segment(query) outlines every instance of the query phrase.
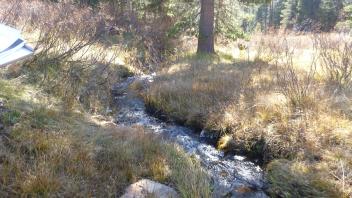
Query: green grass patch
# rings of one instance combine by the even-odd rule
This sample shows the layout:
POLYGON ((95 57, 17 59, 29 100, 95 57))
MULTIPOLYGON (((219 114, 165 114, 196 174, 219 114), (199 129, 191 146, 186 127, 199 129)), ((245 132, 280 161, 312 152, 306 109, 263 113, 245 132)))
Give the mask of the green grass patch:
POLYGON ((17 111, 8 111, 4 113, 0 116, 1 119, 0 119, 6 126, 10 126, 15 124, 19 122, 21 115, 21 113, 17 111))

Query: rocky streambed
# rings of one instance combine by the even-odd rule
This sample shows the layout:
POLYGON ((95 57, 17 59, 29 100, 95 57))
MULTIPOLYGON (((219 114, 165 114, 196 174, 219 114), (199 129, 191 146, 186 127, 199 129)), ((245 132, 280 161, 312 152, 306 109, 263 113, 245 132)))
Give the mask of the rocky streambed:
POLYGON ((204 141, 201 135, 194 133, 194 131, 186 127, 180 126, 176 124, 162 121, 150 115, 146 111, 146 107, 142 99, 135 94, 129 87, 134 81, 139 81, 146 85, 154 80, 152 75, 144 75, 146 76, 130 77, 121 83, 114 85, 113 92, 117 108, 116 122, 120 125, 128 126, 139 125, 147 128, 154 133, 159 134, 171 141, 179 145, 189 154, 194 156, 199 159, 205 171, 209 174, 213 181, 214 185, 214 190, 213 197, 246 197, 263 198, 268 196, 263 192, 266 184, 262 169, 254 163, 248 160, 244 156, 230 155, 226 155, 221 151, 217 150, 214 146, 204 141))

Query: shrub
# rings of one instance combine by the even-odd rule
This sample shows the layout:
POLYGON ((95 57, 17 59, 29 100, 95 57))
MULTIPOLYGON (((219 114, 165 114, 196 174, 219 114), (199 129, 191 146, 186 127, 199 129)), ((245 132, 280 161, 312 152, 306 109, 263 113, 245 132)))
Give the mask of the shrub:
POLYGON ((315 42, 317 46, 320 51, 320 56, 321 64, 328 77, 328 80, 334 84, 339 89, 350 87, 352 78, 352 53, 351 55, 352 47, 352 40, 348 36, 340 34, 334 37, 329 36, 325 35, 318 36, 315 42))
POLYGON ((277 68, 277 85, 281 93, 286 97, 289 104, 293 109, 305 109, 312 106, 312 102, 313 98, 311 98, 314 91, 313 87, 315 78, 316 68, 316 58, 313 56, 310 61, 309 70, 308 72, 304 71, 300 73, 297 71, 297 67, 294 62, 294 58, 297 54, 295 52, 295 45, 291 46, 291 45, 285 37, 284 39, 277 41, 274 50, 270 50, 270 54, 272 54, 273 60, 277 68))
POLYGON ((311 67, 309 72, 303 72, 303 74, 298 74, 297 70, 294 68, 292 60, 288 60, 290 61, 285 65, 283 69, 278 71, 277 76, 277 81, 280 92, 286 97, 289 102, 289 105, 295 110, 302 110, 313 107, 314 102, 314 84, 315 67, 314 62, 311 67))

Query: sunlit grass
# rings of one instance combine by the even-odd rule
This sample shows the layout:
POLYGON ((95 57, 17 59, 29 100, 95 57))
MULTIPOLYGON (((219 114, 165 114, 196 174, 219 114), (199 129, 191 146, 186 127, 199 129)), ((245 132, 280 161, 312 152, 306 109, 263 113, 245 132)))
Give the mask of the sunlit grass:
MULTIPOLYGON (((149 108, 158 115, 162 115, 199 130, 206 129, 223 135, 218 141, 218 148, 227 151, 238 151, 252 157, 261 159, 267 167, 268 178, 270 185, 269 194, 274 195, 298 197, 305 196, 348 197, 352 194, 351 180, 352 163, 351 159, 352 143, 351 104, 348 98, 352 93, 349 88, 336 93, 337 88, 332 86, 322 68, 321 62, 317 59, 319 50, 313 48, 312 42, 305 42, 314 35, 288 35, 286 39, 289 45, 293 45, 296 52, 285 58, 283 44, 278 43, 279 39, 272 35, 265 35, 264 53, 253 55, 248 57, 232 54, 233 50, 228 48, 220 49, 217 58, 211 59, 188 55, 184 57, 180 57, 160 72, 156 79, 144 94, 145 100, 149 108), (313 68, 314 73, 309 78, 308 74, 313 68), (289 76, 283 78, 284 72, 289 72, 289 76), (292 56, 292 62, 284 62, 292 56), (288 161, 275 161, 284 158, 288 161)), ((331 38, 339 38, 338 35, 330 34, 331 38)), ((258 39, 250 42, 259 43, 258 39)))
POLYGON ((78 109, 71 112, 63 111, 61 102, 32 85, 23 84, 20 79, 9 80, 1 80, 1 97, 6 99, 5 107, 8 112, 0 115, 0 122, 5 123, 6 136, 0 135, 0 197, 23 196, 41 197, 62 196, 77 197, 89 195, 99 197, 120 196, 128 185, 143 178, 148 178, 174 186, 179 193, 185 197, 210 197, 211 191, 209 178, 201 169, 199 163, 190 159, 182 150, 173 145, 164 143, 157 137, 141 128, 126 128, 118 127, 107 118, 94 116, 83 112, 78 109))

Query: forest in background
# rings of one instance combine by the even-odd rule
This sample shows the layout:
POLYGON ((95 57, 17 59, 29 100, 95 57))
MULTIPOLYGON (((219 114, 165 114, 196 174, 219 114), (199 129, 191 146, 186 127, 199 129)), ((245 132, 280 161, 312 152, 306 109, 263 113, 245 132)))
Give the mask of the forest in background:
POLYGON ((156 38, 152 39, 154 43, 156 50, 162 52, 158 54, 171 54, 174 47, 170 41, 186 36, 195 37, 203 41, 206 37, 200 39, 203 34, 212 36, 208 41, 208 46, 204 44, 205 51, 214 51, 209 43, 219 42, 234 41, 240 39, 249 40, 251 34, 258 32, 276 32, 279 30, 283 31, 304 32, 328 32, 332 31, 343 32, 350 32, 352 27, 352 9, 350 0, 251 0, 246 0, 232 1, 226 0, 208 1, 186 0, 179 1, 167 0, 129 1, 89 0, 75 1, 76 3, 82 5, 89 5, 94 9, 98 10, 109 4, 110 9, 119 20, 109 25, 119 27, 123 26, 122 22, 135 25, 138 31, 149 26, 156 38), (209 9, 207 14, 202 14, 201 9, 204 5, 204 10, 209 9), (204 25, 199 24, 203 15, 205 20, 204 25), (159 24, 160 26, 154 28, 152 24, 159 24), (209 21, 208 25, 205 21, 209 21), (206 32, 198 32, 202 30, 206 32))
POLYGON ((351 28, 351 1, 337 0, 274 0, 269 4, 263 5, 258 8, 256 15, 258 21, 261 25, 262 30, 266 30, 272 28, 282 28, 291 29, 295 31, 303 31, 307 32, 312 31, 324 31, 326 32, 334 30, 339 31, 349 31, 351 28))
MULTIPOLYGON (((330 31, 332 30, 347 31, 351 29, 351 17, 352 9, 350 0, 286 0, 260 1, 237 1, 219 0, 215 2, 216 11, 215 18, 215 30, 218 34, 225 35, 230 38, 235 38, 241 36, 245 33, 251 33, 257 30, 266 31, 270 29, 276 29, 280 28, 298 31, 330 31)), ((140 10, 142 17, 144 12, 154 10, 161 12, 173 19, 173 23, 169 33, 171 35, 186 31, 191 34, 197 33, 193 26, 198 26, 197 21, 199 18, 200 2, 193 0, 174 1, 170 0, 151 0, 149 1, 111 1, 120 6, 121 12, 125 9, 132 8, 136 11, 140 10)), ((76 3, 90 5, 96 9, 103 3, 109 2, 109 0, 75 0, 76 3)))

